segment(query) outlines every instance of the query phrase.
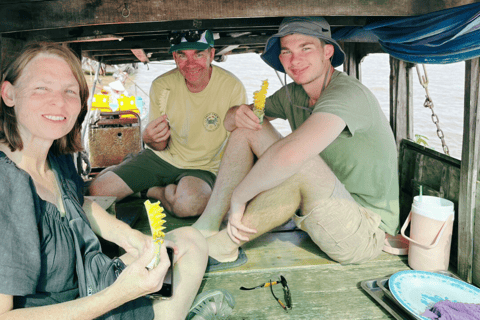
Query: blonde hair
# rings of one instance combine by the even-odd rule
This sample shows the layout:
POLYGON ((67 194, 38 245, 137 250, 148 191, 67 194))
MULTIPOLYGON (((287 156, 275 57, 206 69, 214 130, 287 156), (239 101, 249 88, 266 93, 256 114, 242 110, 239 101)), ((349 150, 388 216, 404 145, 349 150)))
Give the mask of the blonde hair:
MULTIPOLYGON (((36 57, 41 54, 49 55, 61 58, 68 64, 79 85, 80 90, 81 110, 71 131, 65 136, 55 140, 50 149, 55 154, 64 154, 77 152, 83 150, 81 139, 81 129, 82 123, 88 110, 87 104, 89 92, 87 83, 83 73, 80 61, 72 50, 67 47, 55 43, 47 42, 36 42, 25 46, 14 61, 9 65, 3 74, 1 85, 6 81, 10 82, 14 86, 29 63, 36 57)), ((0 142, 7 144, 11 151, 19 150, 23 150, 23 143, 17 127, 17 120, 14 108, 7 106, 2 97, 0 107, 0 142)))

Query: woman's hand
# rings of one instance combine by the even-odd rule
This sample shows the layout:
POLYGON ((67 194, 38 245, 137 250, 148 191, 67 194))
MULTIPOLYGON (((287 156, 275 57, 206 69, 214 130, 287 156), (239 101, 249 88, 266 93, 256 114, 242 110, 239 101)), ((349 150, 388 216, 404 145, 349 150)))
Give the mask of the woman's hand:
MULTIPOLYGON (((130 231, 125 238, 125 243, 121 245, 123 249, 135 259, 137 259, 144 254, 145 251, 149 244, 154 242, 151 236, 146 235, 139 231, 134 229, 130 229, 130 231)), ((167 246, 173 248, 175 255, 178 255, 178 248, 173 242, 168 240, 164 240, 164 244, 161 246, 167 246)))
POLYGON ((132 300, 150 293, 156 292, 162 288, 164 279, 170 265, 170 261, 166 249, 166 243, 162 244, 160 248, 160 263, 154 268, 149 270, 145 267, 155 258, 155 249, 152 241, 146 243, 145 249, 142 255, 125 268, 114 283, 110 288, 114 289, 116 293, 124 293, 127 300, 132 300))

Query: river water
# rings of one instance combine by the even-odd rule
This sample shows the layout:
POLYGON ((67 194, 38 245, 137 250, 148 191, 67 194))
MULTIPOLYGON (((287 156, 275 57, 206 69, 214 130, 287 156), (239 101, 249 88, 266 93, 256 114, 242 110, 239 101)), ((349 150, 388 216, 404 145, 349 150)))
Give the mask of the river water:
MULTIPOLYGON (((434 110, 440 120, 439 124, 445 135, 445 141, 450 151, 451 156, 460 159, 463 130, 463 112, 464 80, 465 62, 444 65, 426 65, 429 82, 428 86, 429 94, 434 104, 434 110)), ((268 79, 269 83, 268 93, 271 94, 281 88, 281 83, 273 69, 264 63, 258 54, 248 53, 228 56, 227 61, 215 64, 235 74, 245 85, 250 103, 253 99, 253 92, 260 89, 263 80, 268 79)), ((389 59, 387 54, 373 54, 366 57, 362 64, 362 81, 376 96, 388 120, 389 108, 389 59)), ((415 71, 414 78, 414 134, 425 136, 429 147, 443 153, 441 142, 436 133, 436 127, 431 118, 432 114, 431 110, 423 106, 425 99, 425 90, 420 84, 415 71)), ((167 61, 151 63, 147 65, 140 65, 137 73, 130 76, 132 81, 127 81, 126 86, 128 92, 142 97, 145 103, 144 110, 148 110, 148 98, 145 94, 149 92, 152 81, 158 76, 174 68, 176 64, 172 61, 167 61), (135 88, 134 81, 141 89, 135 88)), ((278 118, 274 123, 275 127, 284 135, 288 135, 291 131, 287 122, 278 118)), ((144 111, 141 116, 146 116, 144 111)))

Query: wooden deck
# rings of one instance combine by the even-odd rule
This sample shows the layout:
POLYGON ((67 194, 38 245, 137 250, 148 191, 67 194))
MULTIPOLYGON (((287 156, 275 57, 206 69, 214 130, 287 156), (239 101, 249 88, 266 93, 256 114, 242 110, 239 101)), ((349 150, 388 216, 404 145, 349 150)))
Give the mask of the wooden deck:
MULTIPOLYGON (((244 246, 249 261, 244 265, 233 269, 214 272, 205 274, 200 291, 218 288, 230 290, 236 301, 234 312, 230 319, 367 319, 394 319, 360 287, 362 281, 385 277, 399 271, 409 269, 405 256, 394 256, 383 252, 376 260, 359 265, 342 265, 331 260, 317 247, 303 231, 297 230, 292 222, 249 243, 244 246), (293 307, 287 314, 272 297, 269 287, 248 291, 239 290, 240 286, 255 286, 277 278, 282 275, 287 279, 292 295, 293 307)), ((143 200, 131 199, 116 205, 117 217, 123 219, 137 214, 138 219, 133 223, 133 227, 145 233, 150 234, 147 218, 143 211, 143 200)), ((177 219, 170 216, 166 218, 168 230, 193 223, 196 219, 177 219)), ((283 300, 283 293, 280 286, 275 286, 275 292, 283 300)))

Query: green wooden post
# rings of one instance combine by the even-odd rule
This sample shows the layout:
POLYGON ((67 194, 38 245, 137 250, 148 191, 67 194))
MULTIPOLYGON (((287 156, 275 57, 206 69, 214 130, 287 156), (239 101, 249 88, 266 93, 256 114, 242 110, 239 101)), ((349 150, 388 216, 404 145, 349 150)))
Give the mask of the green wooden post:
POLYGON ((398 150, 403 139, 413 139, 413 78, 411 70, 412 65, 406 62, 390 57, 390 122, 396 141, 398 150))
POLYGON ((458 261, 457 272, 460 277, 469 283, 473 282, 478 285, 480 281, 480 254, 478 249, 474 250, 474 244, 480 245, 480 225, 475 226, 475 217, 480 215, 480 209, 477 192, 480 156, 479 152, 480 148, 480 116, 479 112, 480 96, 480 58, 466 61, 465 84, 464 129, 463 137, 459 203, 458 228, 459 239, 458 240, 458 261))
POLYGON ((346 57, 344 64, 344 70, 348 75, 356 78, 361 81, 361 68, 360 64, 363 57, 360 57, 357 51, 359 44, 352 42, 347 42, 343 44, 346 57))

